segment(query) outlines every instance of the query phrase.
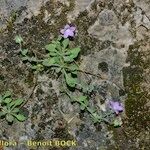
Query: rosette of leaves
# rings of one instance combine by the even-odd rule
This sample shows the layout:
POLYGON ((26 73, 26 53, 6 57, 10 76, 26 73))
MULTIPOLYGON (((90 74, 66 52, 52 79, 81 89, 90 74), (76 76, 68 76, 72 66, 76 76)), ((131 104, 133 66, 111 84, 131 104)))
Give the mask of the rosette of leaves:
POLYGON ((42 64, 47 67, 51 67, 54 68, 57 73, 62 73, 65 78, 66 84, 70 87, 74 88, 76 86, 77 82, 77 73, 79 68, 78 67, 75 62, 75 60, 78 56, 81 49, 79 47, 73 48, 69 48, 69 39, 64 39, 61 37, 59 37, 56 41, 52 41, 52 43, 45 46, 45 47, 48 52, 47 58, 43 60, 43 62, 42 64))
POLYGON ((11 97, 11 92, 9 91, 7 91, 3 94, 5 95, 0 95, 0 118, 5 118, 7 122, 8 121, 10 123, 12 123, 16 118, 18 121, 22 121, 21 122, 26 120, 26 117, 22 114, 20 108, 18 107, 22 105, 21 104, 25 101, 23 99, 19 99, 13 100, 11 97))

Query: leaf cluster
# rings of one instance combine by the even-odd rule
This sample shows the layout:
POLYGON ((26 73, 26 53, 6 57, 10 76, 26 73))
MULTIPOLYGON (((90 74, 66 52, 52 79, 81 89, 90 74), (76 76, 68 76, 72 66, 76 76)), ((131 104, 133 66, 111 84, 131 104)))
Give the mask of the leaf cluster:
POLYGON ((47 58, 44 59, 42 63, 42 65, 48 67, 52 67, 58 73, 62 73, 65 78, 66 84, 70 87, 74 88, 76 86, 77 82, 77 73, 79 68, 77 64, 75 63, 75 59, 78 57, 79 53, 81 50, 79 47, 75 48, 69 48, 69 39, 62 39, 60 36, 56 41, 52 41, 52 43, 45 46, 46 50, 48 51, 47 58))
MULTIPOLYGON (((90 104, 89 100, 90 96, 89 95, 93 92, 94 88, 95 87, 91 84, 87 84, 79 80, 78 76, 78 72, 80 71, 79 67, 76 62, 76 60, 78 57, 81 50, 80 47, 71 48, 69 41, 70 42, 68 38, 65 39, 60 36, 55 40, 53 40, 49 45, 48 43, 45 47, 47 53, 43 59, 42 60, 38 60, 37 58, 28 56, 28 49, 23 49, 22 46, 23 40, 20 36, 16 36, 15 40, 20 46, 20 52, 22 56, 22 60, 25 61, 23 60, 30 62, 31 66, 32 69, 38 71, 36 72, 42 71, 46 68, 48 68, 52 69, 59 75, 61 75, 62 84, 63 88, 63 92, 68 95, 72 102, 75 102, 79 104, 82 111, 88 111, 94 123, 100 122, 104 122, 111 123, 110 118, 113 118, 113 112, 109 112, 109 111, 105 113, 99 111, 98 112, 96 108, 91 107, 90 104), (72 89, 78 89, 79 91, 79 96, 73 96, 72 89), (36 65, 31 63, 35 61, 36 65)), ((25 119, 23 116, 18 118, 19 112, 16 117, 16 113, 14 116, 14 112, 12 112, 17 105, 14 107, 7 107, 10 109, 7 109, 7 113, 3 114, 6 116, 11 115, 11 117, 6 117, 7 121, 12 121, 11 118, 15 116, 19 121, 23 121, 25 119), (11 109, 11 114, 10 112, 11 109)), ((122 121, 118 120, 114 120, 114 126, 120 126, 122 121)), ((8 104, 13 102, 12 100, 9 102, 3 102, 3 106, 4 104, 8 105, 8 104)), ((92 75, 92 73, 89 74, 92 75)))
POLYGON ((11 93, 10 91, 6 91, 3 95, 0 95, 0 118, 5 118, 7 122, 8 121, 10 123, 12 123, 16 118, 19 121, 25 121, 26 117, 22 114, 20 108, 18 107, 22 105, 21 104, 25 101, 23 99, 19 99, 13 100, 11 97, 11 93))

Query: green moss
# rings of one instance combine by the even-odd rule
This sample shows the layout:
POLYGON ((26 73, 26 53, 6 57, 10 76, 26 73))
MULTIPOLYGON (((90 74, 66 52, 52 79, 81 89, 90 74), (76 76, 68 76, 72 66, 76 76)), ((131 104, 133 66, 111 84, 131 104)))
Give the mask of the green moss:
POLYGON ((30 71, 26 77, 25 80, 25 81, 31 88, 34 84, 34 76, 33 72, 30 71))
POLYGON ((113 130, 114 139, 116 144, 114 145, 118 145, 118 149, 124 148, 124 145, 128 145, 127 148, 135 150, 138 148, 135 145, 138 139, 139 147, 139 149, 147 149, 146 145, 145 136, 140 136, 145 134, 149 129, 149 128, 148 124, 150 119, 148 106, 146 106, 147 101, 149 98, 148 92, 141 87, 141 83, 145 82, 144 77, 144 69, 147 68, 148 60, 144 59, 145 52, 139 51, 140 48, 141 50, 141 46, 146 44, 144 43, 147 41, 139 41, 141 42, 136 42, 132 45, 129 47, 128 52, 127 62, 130 62, 130 66, 123 69, 124 82, 125 90, 127 94, 127 97, 125 101, 125 109, 126 117, 123 121, 124 123, 122 128, 114 129, 115 128, 111 128, 108 130, 113 130), (128 146, 129 140, 130 144, 128 146))
POLYGON ((127 94, 128 94, 127 98, 125 102, 125 106, 126 114, 129 119, 128 120, 128 124, 134 128, 135 129, 140 131, 141 129, 145 129, 147 128, 146 123, 147 125, 149 118, 150 120, 148 113, 148 108, 145 106, 147 102, 148 96, 148 92, 143 90, 141 86, 141 84, 144 80, 144 77, 143 77, 145 62, 147 65, 147 62, 142 59, 143 53, 138 51, 138 49, 140 45, 140 43, 135 43, 134 45, 130 46, 128 52, 128 56, 127 60, 131 62, 130 63, 131 65, 123 70, 124 78, 124 83, 126 90, 127 94))

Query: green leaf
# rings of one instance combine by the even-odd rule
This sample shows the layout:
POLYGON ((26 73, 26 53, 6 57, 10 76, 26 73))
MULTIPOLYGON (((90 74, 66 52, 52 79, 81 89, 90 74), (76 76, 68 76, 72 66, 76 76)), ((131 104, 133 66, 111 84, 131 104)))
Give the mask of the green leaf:
POLYGON ((59 51, 63 50, 62 49, 61 43, 58 41, 56 41, 56 49, 59 51))
POLYGON ((67 85, 71 87, 75 87, 75 86, 77 83, 77 78, 73 78, 71 75, 71 73, 67 74, 65 74, 66 81, 67 85))
POLYGON ((75 48, 70 51, 71 52, 71 56, 74 58, 76 58, 81 50, 79 47, 77 48, 75 48))
POLYGON ((93 120, 94 123, 100 122, 102 118, 101 119, 101 115, 100 117, 97 113, 93 113, 92 115, 91 113, 91 116, 93 120))
POLYGON ((17 106, 21 105, 24 101, 23 99, 18 99, 16 100, 15 101, 15 106, 17 106))
POLYGON ((21 58, 23 62, 24 61, 29 60, 31 58, 27 56, 26 56, 21 58))
POLYGON ((30 62, 36 62, 37 61, 36 57, 32 57, 28 59, 30 62))
POLYGON ((79 67, 75 64, 71 64, 69 67, 69 68, 71 71, 75 71, 79 69, 79 67))
POLYGON ((38 65, 33 65, 29 67, 32 69, 38 71, 43 71, 44 70, 44 66, 40 64, 36 64, 38 65))
POLYGON ((2 111, 6 113, 7 111, 8 113, 8 110, 6 106, 3 106, 2 111))
POLYGON ((12 111, 12 113, 18 113, 20 111, 19 108, 14 108, 12 111))
POLYGON ((58 36, 57 41, 61 41, 62 37, 63 36, 58 36))
POLYGON ((55 45, 56 45, 57 41, 52 40, 51 43, 55 45))
POLYGON ((53 58, 49 58, 45 59, 44 60, 42 63, 43 65, 49 67, 57 63, 58 63, 58 58, 54 57, 53 58))
POLYGON ((90 112, 93 113, 97 112, 96 111, 96 109, 94 108, 90 108, 90 112))
POLYGON ((76 71, 72 71, 71 74, 76 75, 78 74, 78 71, 74 70, 76 71))
POLYGON ((86 107, 84 105, 80 105, 80 109, 83 110, 85 110, 86 107))
POLYGON ((70 55, 69 53, 70 58, 76 58, 81 50, 79 47, 77 48, 72 48, 74 49, 70 50, 70 55))
POLYGON ((30 67, 32 68, 30 69, 36 70, 38 68, 36 67, 38 66, 34 65, 30 67))
POLYGON ((16 99, 15 102, 15 106, 17 106, 21 105, 24 101, 23 99, 16 99))
POLYGON ((69 43, 69 39, 67 37, 64 41, 63 39, 62 45, 63 43, 63 48, 66 49, 68 47, 69 43))
POLYGON ((84 95, 81 96, 78 98, 80 102, 84 102, 87 101, 87 96, 82 96, 84 95))
POLYGON ((13 100, 10 98, 5 98, 3 101, 3 102, 8 104, 9 103, 13 100))
POLYGON ((6 112, 1 111, 0 113, 0 117, 4 116, 5 114, 6 116, 6 112))
POLYGON ((78 71, 79 67, 75 64, 71 64, 69 67, 69 71, 70 69, 71 74, 76 75, 78 74, 78 71))
POLYGON ((24 101, 23 99, 18 99, 14 101, 13 100, 10 104, 10 107, 14 106, 18 106, 22 104, 24 101))
POLYGON ((19 44, 21 44, 22 41, 23 43, 23 40, 21 36, 20 35, 16 35, 18 36, 15 36, 15 42, 19 44))
POLYGON ((21 54, 25 56, 28 52, 28 49, 23 49, 22 51, 21 49, 21 54))
POLYGON ((1 104, 3 100, 3 96, 1 94, 0 96, 0 104, 1 104))
POLYGON ((81 102, 82 102, 81 105, 84 105, 82 104, 83 102, 85 106, 83 107, 87 107, 88 105, 88 103, 87 96, 82 96, 84 95, 80 96, 79 95, 78 101, 81 102))
POLYGON ((114 127, 119 127, 123 124, 122 123, 121 117, 119 117, 115 119, 113 123, 114 125, 114 127))
POLYGON ((69 56, 65 56, 63 57, 65 62, 73 62, 74 61, 73 57, 69 56))
POLYGON ((11 91, 6 91, 3 97, 3 99, 4 99, 11 96, 11 91))
POLYGON ((81 49, 79 48, 75 48, 71 50, 70 51, 65 53, 64 60, 66 62, 73 62, 76 57, 77 57, 81 49))
POLYGON ((6 120, 9 122, 13 122, 14 118, 11 114, 7 114, 6 116, 6 120))
POLYGON ((48 52, 52 52, 56 51, 56 45, 54 44, 49 44, 45 46, 46 50, 50 51, 48 52))
POLYGON ((14 115, 17 119, 17 120, 21 121, 25 121, 26 119, 26 117, 24 115, 20 114, 16 115, 14 115))
POLYGON ((49 55, 50 56, 54 57, 58 56, 58 54, 54 52, 50 52, 49 55))

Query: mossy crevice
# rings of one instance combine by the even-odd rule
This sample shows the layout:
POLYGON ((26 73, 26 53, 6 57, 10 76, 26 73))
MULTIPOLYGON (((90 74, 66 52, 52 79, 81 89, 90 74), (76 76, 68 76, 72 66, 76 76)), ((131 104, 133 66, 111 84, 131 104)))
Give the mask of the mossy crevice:
POLYGON ((143 58, 144 53, 140 51, 139 50, 140 46, 142 43, 138 42, 140 43, 135 43, 135 44, 130 46, 128 52, 128 56, 127 61, 131 62, 130 63, 130 66, 126 68, 125 67, 123 71, 124 77, 124 83, 126 90, 127 94, 128 94, 127 98, 125 102, 125 106, 126 114, 129 119, 128 120, 131 126, 137 130, 141 130, 141 128, 147 129, 147 125, 149 118, 150 120, 148 113, 148 107, 146 107, 146 104, 149 97, 148 92, 143 90, 142 86, 141 88, 141 83, 144 82, 144 78, 143 74, 144 72, 145 64, 147 64, 147 60, 146 62, 143 58))
POLYGON ((123 120, 123 127, 117 129, 113 129, 112 128, 115 142, 115 145, 117 145, 116 149, 125 149, 123 148, 135 150, 137 149, 136 144, 139 144, 138 148, 147 150, 149 149, 148 142, 145 138, 147 138, 147 133, 150 130, 149 125, 150 116, 149 115, 149 109, 147 105, 147 103, 150 98, 150 96, 146 90, 142 87, 142 83, 145 82, 145 78, 144 74, 145 70, 149 68, 147 64, 149 60, 144 58, 146 54, 143 49, 142 51, 141 48, 142 46, 146 45, 147 41, 142 40, 144 41, 139 41, 134 43, 134 44, 129 46, 128 53, 127 62, 129 63, 130 61, 130 66, 123 68, 124 83, 125 89, 126 94, 127 92, 127 97, 125 101, 125 112, 126 116, 123 120))

